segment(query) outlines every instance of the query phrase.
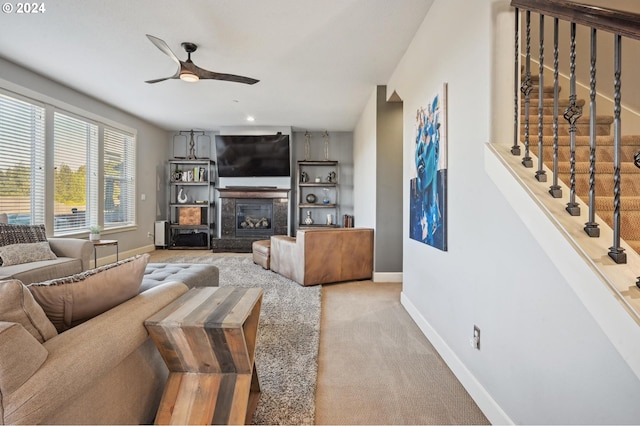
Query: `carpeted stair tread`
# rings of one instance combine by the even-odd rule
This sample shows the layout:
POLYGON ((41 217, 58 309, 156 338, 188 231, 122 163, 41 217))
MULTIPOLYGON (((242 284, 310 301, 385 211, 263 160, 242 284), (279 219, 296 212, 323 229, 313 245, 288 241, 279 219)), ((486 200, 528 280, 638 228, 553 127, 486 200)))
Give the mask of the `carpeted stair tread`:
POLYGON ((625 239, 625 242, 634 250, 639 253, 640 253, 640 240, 635 240, 625 239))
MULTIPOLYGON (((621 196, 620 201, 620 209, 623 211, 631 211, 636 210, 640 215, 640 196, 621 196)), ((595 207, 597 212, 606 211, 613 211, 614 207, 614 196, 602 196, 596 195, 595 203, 595 207)))
MULTIPOLYGON (((623 211, 620 216, 620 231, 622 239, 626 240, 640 240, 640 211, 623 211)), ((597 211, 597 213, 609 227, 613 227, 613 211, 597 211)))
MULTIPOLYGON (((604 122, 596 123, 596 136, 600 136, 611 135, 611 123, 604 122)), ((576 125, 576 136, 589 136, 591 131, 590 125, 587 121, 583 123, 579 122, 576 125)), ((558 123, 558 135, 566 136, 570 136, 570 125, 566 121, 558 123)), ((529 120, 529 137, 536 136, 537 138, 538 130, 537 116, 529 120)), ((546 136, 553 136, 554 132, 553 125, 552 123, 543 123, 542 133, 546 136)), ((524 139, 525 131, 525 121, 523 120, 520 125, 520 135, 521 139, 524 139)))
MULTIPOLYGON (((608 162, 613 162, 614 158, 614 150, 613 146, 603 146, 601 145, 596 147, 596 157, 597 161, 608 162)), ((590 146, 586 145, 577 145, 575 151, 576 162, 590 162, 590 146)), ((639 150, 634 146, 622 146, 620 152, 622 162, 633 162, 635 153, 639 150)), ((559 146, 558 153, 558 161, 562 162, 570 161, 570 157, 571 153, 567 146, 559 146)), ((553 159, 553 146, 544 145, 543 156, 545 163, 551 166, 553 159)), ((538 145, 536 139, 530 146, 530 151, 538 157, 538 145)))
MULTIPOLYGON (((621 190, 621 194, 627 196, 640 196, 640 177, 637 175, 628 175, 622 174, 620 184, 621 190)), ((595 180, 595 188, 596 194, 603 195, 614 195, 614 183, 612 175, 598 174, 595 180)), ((576 174, 575 181, 576 193, 582 198, 587 200, 590 186, 590 175, 586 173, 582 174, 576 174)), ((559 173, 558 178, 568 186, 570 185, 570 177, 569 173, 559 173)))
MULTIPOLYGON (((595 167, 598 174, 607 174, 613 177, 614 168, 612 163, 608 162, 600 162, 596 161, 595 167)), ((636 167, 633 163, 623 162, 621 165, 621 174, 640 175, 640 169, 636 167)), ((576 162, 575 167, 575 174, 590 174, 590 162, 576 162)), ((558 169, 559 173, 570 173, 570 162, 560 162, 558 165, 558 169)), ((640 176, 636 176, 633 178, 638 178, 640 176)))
MULTIPOLYGON (((613 123, 614 117, 609 115, 596 115, 596 124, 598 125, 603 124, 610 125, 613 123)), ((543 115, 543 125, 553 125, 553 115, 543 115)), ((530 124, 535 122, 537 125, 538 121, 538 117, 537 113, 535 114, 530 114, 529 120, 530 124)), ((569 123, 562 117, 558 117, 558 125, 563 124, 568 125, 569 123)), ((585 121, 581 119, 575 125, 581 125, 590 124, 588 117, 585 121)), ((521 123, 523 123, 526 117, 523 113, 520 117, 521 123)))
MULTIPOLYGON (((621 137, 621 146, 632 146, 639 150, 640 150, 640 135, 626 135, 621 137)), ((614 144, 613 135, 600 135, 596 137, 596 144, 598 147, 607 146, 613 146, 614 144)), ((590 135, 576 135, 575 138, 576 146, 590 146, 590 135)), ((558 135, 558 142, 559 146, 564 146, 569 147, 570 143, 570 135, 558 135)), ((552 146, 554 141, 553 135, 545 135, 543 139, 543 144, 546 146, 552 146)), ((537 144, 537 132, 535 136, 537 144)), ((531 142, 531 135, 530 133, 530 144, 531 142)))
MULTIPOLYGON (((570 100, 567 98, 558 98, 559 118, 562 118, 562 114, 564 113, 564 109, 570 105, 570 100)), ((552 97, 543 97, 543 107, 554 107, 554 101, 552 97)), ((534 97, 530 96, 530 112, 533 107, 538 108, 538 97, 534 97), (533 99, 535 99, 535 103, 534 105, 533 99)), ((576 100, 576 105, 583 107, 585 106, 585 100, 583 99, 576 100)), ((524 97, 521 94, 521 109, 524 109, 525 101, 524 97)), ((584 110, 583 113, 584 116, 584 110)))

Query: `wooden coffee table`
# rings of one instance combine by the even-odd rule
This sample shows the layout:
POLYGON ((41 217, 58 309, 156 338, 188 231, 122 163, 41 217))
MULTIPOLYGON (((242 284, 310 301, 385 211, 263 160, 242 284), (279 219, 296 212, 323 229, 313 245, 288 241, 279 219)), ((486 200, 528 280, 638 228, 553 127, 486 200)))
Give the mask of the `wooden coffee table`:
POLYGON ((168 379, 155 420, 156 424, 249 424, 258 401, 260 388, 255 363, 256 340, 263 290, 259 288, 201 287, 192 289, 144 322, 144 323, 170 371, 168 379))

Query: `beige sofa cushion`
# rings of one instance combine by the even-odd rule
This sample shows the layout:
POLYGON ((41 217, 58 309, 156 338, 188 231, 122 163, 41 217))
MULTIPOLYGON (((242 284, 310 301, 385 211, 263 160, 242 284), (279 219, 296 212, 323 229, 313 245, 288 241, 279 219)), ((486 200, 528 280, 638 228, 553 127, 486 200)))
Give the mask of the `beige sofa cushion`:
MULTIPOLYGON (((0 246, 5 246, 14 244, 33 243, 47 241, 45 226, 43 225, 19 225, 0 223, 0 246)), ((0 265, 2 265, 2 260, 0 257, 0 265)))
POLYGON ((7 266, 28 263, 38 261, 58 259, 57 257, 50 247, 47 241, 42 242, 14 244, 0 247, 0 256, 3 266, 7 266))
POLYGON ((57 335, 57 331, 42 309, 34 299, 30 291, 19 280, 13 279, 12 280, 0 281, 0 321, 13 322, 20 324, 41 343, 57 335))
POLYGON ((96 316, 133 297, 138 294, 146 266, 150 256, 145 254, 67 277, 28 285, 29 289, 57 330, 61 332, 96 316))
POLYGON ((0 360, 0 394, 7 395, 13 392, 22 385, 37 371, 47 358, 48 352, 25 328, 16 323, 6 322, 0 322, 0 360))

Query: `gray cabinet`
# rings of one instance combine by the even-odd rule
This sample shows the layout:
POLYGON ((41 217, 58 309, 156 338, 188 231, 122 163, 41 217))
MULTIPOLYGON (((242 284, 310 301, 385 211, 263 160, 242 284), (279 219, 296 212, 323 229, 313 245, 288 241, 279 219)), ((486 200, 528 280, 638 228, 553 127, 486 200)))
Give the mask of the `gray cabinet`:
POLYGON ((321 227, 337 227, 339 222, 339 161, 297 161, 297 183, 296 187, 297 215, 297 223, 298 229, 321 227))
POLYGON ((210 249, 212 234, 215 227, 215 204, 214 200, 215 180, 215 162, 208 159, 189 160, 185 159, 169 160, 169 203, 168 207, 169 235, 169 241, 168 248, 173 249, 210 249))

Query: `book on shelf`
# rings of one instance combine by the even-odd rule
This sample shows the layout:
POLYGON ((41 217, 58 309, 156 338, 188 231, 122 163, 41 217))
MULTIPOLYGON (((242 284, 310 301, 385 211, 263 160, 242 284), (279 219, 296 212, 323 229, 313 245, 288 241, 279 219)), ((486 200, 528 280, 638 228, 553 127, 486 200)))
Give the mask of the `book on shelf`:
POLYGON ((343 214, 343 227, 346 228, 353 228, 354 226, 354 219, 353 215, 349 215, 345 214, 344 216, 343 214))

